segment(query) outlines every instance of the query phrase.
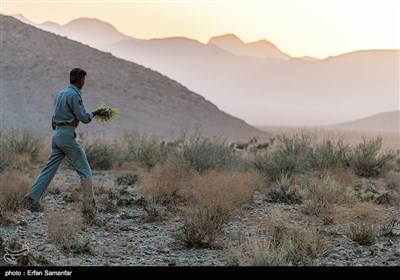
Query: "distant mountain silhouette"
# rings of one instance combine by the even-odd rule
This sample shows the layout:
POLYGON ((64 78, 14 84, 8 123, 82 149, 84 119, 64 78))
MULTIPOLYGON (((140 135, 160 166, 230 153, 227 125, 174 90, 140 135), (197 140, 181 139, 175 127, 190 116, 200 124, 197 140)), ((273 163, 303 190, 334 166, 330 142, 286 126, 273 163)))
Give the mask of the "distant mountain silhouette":
POLYGON ((341 129, 363 131, 386 132, 391 132, 395 133, 400 134, 400 111, 393 111, 389 112, 386 112, 367 117, 351 121, 329 126, 329 128, 336 128, 341 129))
POLYGON ((268 54, 285 55, 271 43, 264 41, 246 44, 234 35, 224 35, 212 38, 208 44, 203 44, 197 41, 181 37, 146 40, 129 39, 94 47, 109 52, 118 57, 131 61, 160 72, 203 96, 215 104, 221 109, 254 125, 267 126, 325 125, 343 122, 386 111, 398 110, 399 98, 399 50, 363 50, 319 60, 311 57, 296 58, 278 57, 261 58, 255 57, 269 50, 268 54), (242 55, 244 51, 248 55, 242 55), (229 51, 227 46, 231 46, 229 51))
POLYGON ((65 36, 70 39, 75 40, 93 47, 100 49, 102 46, 124 40, 138 40, 138 39, 125 35, 118 31, 115 27, 110 24, 100 20, 92 18, 80 18, 71 21, 64 25, 60 25, 56 23, 52 22, 48 22, 41 24, 35 24, 35 26, 44 30, 49 31, 62 36, 65 36))
POLYGON ((89 131, 101 135, 117 137, 125 130, 138 130, 149 135, 162 137, 166 139, 179 137, 183 131, 190 133, 197 129, 206 136, 215 136, 232 140, 246 140, 255 135, 267 138, 268 134, 248 125, 243 121, 221 111, 212 103, 178 83, 157 72, 131 62, 126 61, 82 44, 23 23, 12 17, 1 15, 2 48, 1 67, 2 84, 1 93, 2 97, 1 126, 6 131, 25 128, 42 133, 51 133, 50 121, 53 110, 54 96, 58 91, 69 84, 69 71, 76 66, 87 70, 88 74, 83 92, 83 100, 88 110, 94 110, 100 101, 121 109, 121 115, 113 123, 104 125, 93 123, 89 125, 80 124, 78 132, 89 131))
POLYGON ((291 58, 289 55, 285 54, 280 50, 273 44, 265 40, 260 40, 255 42, 249 43, 245 43, 239 38, 233 34, 224 35, 213 37, 209 40, 208 44, 212 44, 216 45, 225 50, 237 55, 249 56, 263 59, 266 58, 270 58, 287 60, 291 58))
POLYGON ((399 75, 398 50, 372 50, 360 51, 320 60, 303 60, 295 57, 289 60, 273 59, 262 59, 246 56, 236 56, 212 44, 205 44, 184 38, 167 38, 165 39, 144 40, 139 42, 125 41, 105 46, 104 49, 119 57, 135 62, 161 72, 207 98, 223 110, 241 118, 254 125, 322 125, 354 119, 364 116, 397 109, 399 90, 399 75))

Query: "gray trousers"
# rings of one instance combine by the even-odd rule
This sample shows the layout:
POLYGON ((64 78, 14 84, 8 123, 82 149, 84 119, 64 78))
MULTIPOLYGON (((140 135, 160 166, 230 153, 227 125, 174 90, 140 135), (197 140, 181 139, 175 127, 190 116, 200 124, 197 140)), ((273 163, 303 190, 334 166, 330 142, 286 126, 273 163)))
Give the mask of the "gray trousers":
POLYGON ((46 164, 36 179, 31 188, 26 195, 32 198, 37 202, 39 202, 44 192, 47 188, 54 177, 58 168, 65 156, 67 157, 78 174, 82 185, 84 197, 84 204, 94 200, 92 184, 92 176, 91 169, 88 163, 86 155, 80 143, 77 142, 75 137, 76 135, 74 130, 68 126, 60 126, 62 127, 57 127, 53 134, 51 144, 51 152, 46 164))

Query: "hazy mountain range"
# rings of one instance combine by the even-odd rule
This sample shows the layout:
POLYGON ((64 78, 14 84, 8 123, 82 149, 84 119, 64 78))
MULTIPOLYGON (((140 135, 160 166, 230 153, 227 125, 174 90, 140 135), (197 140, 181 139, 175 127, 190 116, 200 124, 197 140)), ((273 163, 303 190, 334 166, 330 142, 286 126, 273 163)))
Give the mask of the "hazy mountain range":
POLYGON ((2 48, 1 53, 1 125, 4 130, 27 128, 36 132, 51 133, 51 119, 54 97, 57 92, 69 84, 69 71, 76 66, 86 70, 88 74, 83 92, 84 103, 88 110, 94 110, 100 101, 120 109, 121 116, 108 125, 97 124, 79 125, 78 132, 88 131, 106 136, 117 136, 125 130, 137 130, 150 136, 160 136, 168 139, 180 137, 183 131, 190 133, 197 129, 206 136, 216 136, 230 140, 246 140, 256 135, 267 139, 270 135, 251 126, 239 119, 223 112, 208 100, 165 76, 135 63, 126 61, 77 42, 42 30, 11 17, 1 15, 2 48))
MULTIPOLYGON (((355 131, 366 131, 387 132, 400 134, 400 111, 393 111, 391 112, 387 112, 348 122, 342 123, 335 125, 329 127, 334 128, 345 129, 355 131)), ((400 138, 399 140, 399 147, 400 145, 400 138)))
POLYGON ((232 33, 211 38, 207 44, 182 37, 144 40, 129 37, 119 32, 109 24, 95 19, 82 19, 74 20, 64 26, 53 23, 34 24, 40 28, 51 31, 111 53, 116 56, 137 63, 155 70, 175 80, 214 103, 222 110, 255 125, 326 125, 343 122, 389 111, 399 110, 399 50, 362 50, 320 60, 311 57, 297 58, 290 57, 272 43, 265 40, 246 44, 232 33))

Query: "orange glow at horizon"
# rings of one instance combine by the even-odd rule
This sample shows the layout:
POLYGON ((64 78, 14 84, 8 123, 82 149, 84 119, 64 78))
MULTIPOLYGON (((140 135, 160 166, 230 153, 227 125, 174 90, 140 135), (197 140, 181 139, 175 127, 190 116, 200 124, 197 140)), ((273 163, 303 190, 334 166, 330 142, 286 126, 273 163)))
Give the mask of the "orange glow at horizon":
POLYGON ((144 39, 172 37, 185 37, 205 43, 213 36, 232 33, 236 35, 246 43, 265 39, 276 45, 281 51, 295 57, 309 56, 324 58, 362 49, 400 49, 400 3, 396 1, 305 1, 160 1, 55 1, 11 1, 1 0, 1 13, 8 15, 21 14, 28 19, 36 23, 50 21, 60 24, 65 24, 74 19, 82 17, 96 18, 111 24, 124 34, 137 38, 144 39))

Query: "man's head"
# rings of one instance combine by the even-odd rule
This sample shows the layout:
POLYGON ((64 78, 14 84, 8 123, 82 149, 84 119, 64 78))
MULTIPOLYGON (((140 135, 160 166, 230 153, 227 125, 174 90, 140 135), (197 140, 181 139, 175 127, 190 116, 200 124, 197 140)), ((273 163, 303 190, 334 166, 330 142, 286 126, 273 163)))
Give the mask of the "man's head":
POLYGON ((70 75, 70 83, 76 86, 80 89, 82 89, 85 82, 86 73, 87 72, 82 69, 78 68, 75 68, 71 70, 70 75))

